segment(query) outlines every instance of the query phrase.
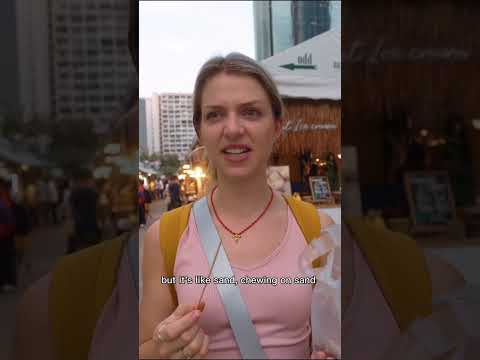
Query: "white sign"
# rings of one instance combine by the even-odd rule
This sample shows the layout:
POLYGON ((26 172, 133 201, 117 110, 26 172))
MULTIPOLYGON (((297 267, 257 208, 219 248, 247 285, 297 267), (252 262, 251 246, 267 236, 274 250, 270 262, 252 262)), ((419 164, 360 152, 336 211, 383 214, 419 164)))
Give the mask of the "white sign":
POLYGON ((339 29, 333 29, 316 36, 299 44, 262 61, 263 65, 272 76, 282 96, 297 98, 322 99, 326 99, 341 100, 341 37, 339 29))

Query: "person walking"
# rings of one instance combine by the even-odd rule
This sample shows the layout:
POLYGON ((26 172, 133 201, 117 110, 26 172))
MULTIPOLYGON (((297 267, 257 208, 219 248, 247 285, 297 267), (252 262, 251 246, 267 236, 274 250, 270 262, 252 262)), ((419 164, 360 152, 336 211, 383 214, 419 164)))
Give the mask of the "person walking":
POLYGON ((163 181, 161 179, 157 179, 156 184, 156 189, 158 194, 158 198, 161 199, 165 198, 164 197, 163 192, 164 194, 164 188, 163 181))
POLYGON ((59 196, 56 182, 52 179, 50 179, 47 184, 47 204, 48 212, 47 216, 49 217, 51 223, 55 225, 58 224, 58 218, 57 209, 59 202, 59 196))
POLYGON ((170 210, 180 207, 182 205, 180 185, 176 176, 172 176, 170 179, 168 186, 168 195, 170 200, 168 204, 167 209, 170 210))
POLYGON ((47 178, 40 178, 37 183, 38 196, 39 204, 39 220, 40 225, 48 225, 49 210, 48 212, 49 204, 49 191, 47 182, 47 178))
POLYGON ((139 223, 142 228, 146 225, 146 191, 142 180, 139 180, 137 196, 138 196, 138 205, 139 223))
POLYGON ((74 223, 74 234, 70 247, 70 251, 74 251, 78 249, 90 246, 99 242, 100 238, 100 233, 97 221, 97 214, 98 194, 94 186, 90 171, 86 170, 80 173, 77 177, 77 183, 70 196, 70 201, 71 211, 74 223))

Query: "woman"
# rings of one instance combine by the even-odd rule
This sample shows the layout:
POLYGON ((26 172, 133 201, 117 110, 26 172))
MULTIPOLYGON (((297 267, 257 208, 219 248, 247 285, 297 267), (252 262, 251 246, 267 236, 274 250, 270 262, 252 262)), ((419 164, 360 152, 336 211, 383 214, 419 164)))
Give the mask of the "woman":
MULTIPOLYGON (((298 257, 307 244, 284 198, 267 185, 266 170, 274 143, 279 139, 282 131, 282 101, 272 79, 256 62, 245 56, 233 53, 225 57, 216 57, 204 64, 197 78, 194 94, 194 126, 201 144, 205 147, 217 183, 206 196, 210 214, 237 279, 245 275, 256 276, 276 274, 280 276, 299 276, 298 257)), ((143 294, 140 306, 139 354, 143 358, 240 358, 240 353, 215 286, 207 285, 203 299, 207 303, 203 312, 196 308, 203 286, 195 284, 175 286, 179 305, 175 308, 168 286, 159 284, 159 279, 166 275, 164 254, 160 251, 159 221, 151 226, 145 237, 143 261, 143 294)), ((304 358, 319 354, 310 354, 310 311, 312 287, 293 285, 240 285, 239 287, 267 357, 304 358)), ((192 212, 187 227, 180 240, 176 257, 174 276, 208 274, 209 266, 202 248, 192 212)), ((321 215, 321 223, 324 227, 332 222, 328 216, 321 215)))

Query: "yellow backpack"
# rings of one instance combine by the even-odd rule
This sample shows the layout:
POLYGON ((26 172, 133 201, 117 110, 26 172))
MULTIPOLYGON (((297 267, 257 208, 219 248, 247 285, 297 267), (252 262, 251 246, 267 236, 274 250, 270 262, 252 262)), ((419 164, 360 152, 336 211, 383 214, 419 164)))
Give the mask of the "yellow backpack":
POLYGON ((349 227, 387 302, 401 331, 405 331, 414 319, 428 316, 432 311, 432 293, 431 280, 423 251, 411 237, 401 233, 394 232, 385 227, 372 222, 367 218, 345 218, 344 221, 349 227))
MULTIPOLYGON (((52 273, 52 282, 49 294, 49 315, 55 348, 61 359, 82 360, 87 359, 97 321, 116 284, 117 271, 123 251, 127 246, 134 279, 138 279, 138 247, 135 242, 127 241, 127 235, 102 243, 63 258, 56 264, 52 273)), ((413 240, 404 235, 374 226, 364 219, 346 219, 379 284, 401 330, 405 329, 414 318, 427 315, 431 312, 431 286, 423 255, 413 240)), ((178 241, 187 225, 191 204, 163 214, 160 226, 161 246, 165 259, 167 275, 173 277, 173 269, 178 241)), ((308 243, 320 234, 320 221, 316 210, 312 205, 287 196, 287 201, 308 243)), ((176 299, 175 291, 171 286, 172 296, 176 299)))

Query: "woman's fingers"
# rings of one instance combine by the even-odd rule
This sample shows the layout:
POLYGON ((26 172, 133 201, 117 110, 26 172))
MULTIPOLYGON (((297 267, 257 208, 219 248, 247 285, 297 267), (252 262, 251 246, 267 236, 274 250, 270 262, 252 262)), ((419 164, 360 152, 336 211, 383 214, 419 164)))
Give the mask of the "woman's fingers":
POLYGON ((157 336, 160 341, 170 342, 175 340, 180 337, 183 333, 195 325, 199 318, 201 313, 197 309, 184 315, 178 319, 169 321, 167 324, 160 326, 157 336))
POLYGON ((311 359, 335 359, 335 358, 323 351, 313 351, 311 355, 311 359))
POLYGON ((192 341, 183 348, 183 352, 186 357, 191 358, 192 358, 197 355, 200 351, 203 345, 205 334, 200 330, 192 341))
POLYGON ((171 342, 170 347, 171 352, 176 352, 184 348, 193 341, 200 331, 200 327, 197 325, 195 325, 189 329, 182 334, 175 341, 171 342))
POLYGON ((200 350, 193 358, 194 359, 202 359, 206 358, 208 353, 209 339, 208 335, 205 335, 204 337, 202 346, 200 350))
POLYGON ((204 335, 203 331, 200 329, 195 337, 190 343, 185 346, 179 348, 174 351, 171 357, 173 359, 191 359, 196 358, 202 349, 205 339, 206 335, 204 335))

